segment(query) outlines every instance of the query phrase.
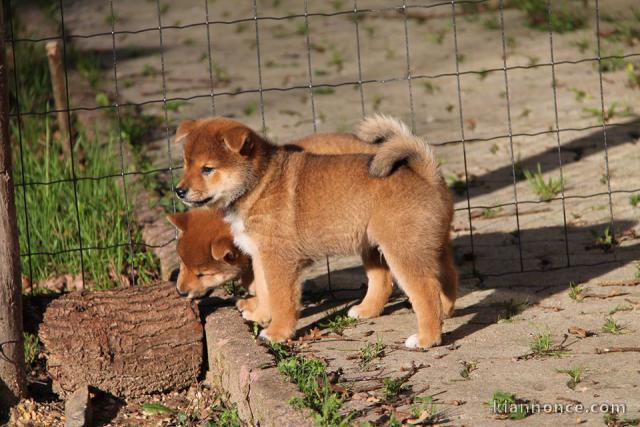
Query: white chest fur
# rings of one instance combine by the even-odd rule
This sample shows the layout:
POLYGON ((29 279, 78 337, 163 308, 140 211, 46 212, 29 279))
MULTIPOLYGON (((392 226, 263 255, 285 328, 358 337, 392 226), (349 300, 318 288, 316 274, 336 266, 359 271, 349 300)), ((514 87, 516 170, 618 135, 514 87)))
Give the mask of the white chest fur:
POLYGON ((257 250, 255 243, 247 233, 245 229, 244 221, 235 213, 229 213, 224 217, 224 221, 230 225, 231 231, 234 239, 234 243, 244 252, 248 255, 252 256, 256 256, 257 250))

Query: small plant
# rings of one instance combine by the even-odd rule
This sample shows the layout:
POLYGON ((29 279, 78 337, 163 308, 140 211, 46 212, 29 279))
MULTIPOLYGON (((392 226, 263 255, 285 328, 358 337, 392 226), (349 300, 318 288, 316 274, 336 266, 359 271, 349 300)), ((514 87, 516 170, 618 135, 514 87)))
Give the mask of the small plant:
POLYGON ((607 427, 625 427, 636 426, 640 425, 640 418, 623 418, 622 420, 617 412, 610 412, 612 413, 607 413, 603 415, 603 421, 607 427))
POLYGON ((576 368, 560 370, 557 370, 558 373, 563 373, 568 375, 569 379, 566 384, 571 390, 575 389, 576 385, 581 382, 582 378, 583 368, 579 367, 576 368))
POLYGON ((443 43, 445 36, 447 35, 450 30, 449 26, 447 26, 437 30, 434 32, 429 32, 428 35, 429 40, 439 45, 443 43))
POLYGON ((462 361, 461 363, 463 367, 462 368, 459 372, 460 376, 467 381, 470 377, 471 372, 475 371, 477 368, 477 362, 475 361, 468 362, 466 361, 462 361))
POLYGON ((338 72, 342 71, 344 67, 344 58, 343 54, 339 50, 333 49, 331 53, 331 58, 328 65, 335 66, 338 72))
POLYGON ((576 88, 570 88, 570 90, 574 95, 575 100, 578 102, 582 102, 586 99, 590 99, 592 98, 586 91, 576 88))
POLYGON ((591 232, 595 240, 595 246, 604 250, 605 252, 611 250, 617 243, 617 242, 611 230, 610 226, 606 226, 601 232, 594 231, 592 230, 591 232))
POLYGON ((304 22, 302 22, 298 24, 296 28, 296 34, 300 35, 305 36, 308 34, 309 30, 308 25, 304 22))
POLYGON ((491 409, 491 412, 501 418, 508 418, 514 420, 519 420, 524 418, 529 415, 524 406, 527 402, 517 398, 515 394, 498 390, 496 389, 488 403, 491 409))
POLYGON ((554 7, 549 17, 547 7, 547 0, 513 0, 513 6, 522 11, 526 14, 527 24, 532 28, 542 31, 548 31, 550 25, 552 31, 560 33, 575 31, 584 27, 587 23, 587 18, 585 12, 581 9, 558 2, 553 2, 554 7))
POLYGON ((561 192, 564 182, 560 179, 549 178, 546 182, 542 174, 540 163, 537 163, 537 171, 533 172, 526 170, 523 171, 524 175, 528 182, 531 188, 538 196, 541 201, 549 201, 554 198, 557 194, 561 192))
POLYGON ((580 53, 584 53, 589 49, 590 45, 590 41, 587 39, 583 39, 572 42, 571 43, 571 44, 577 47, 580 53))
POLYGON ((142 404, 142 410, 144 414, 151 415, 155 415, 172 414, 177 413, 175 409, 168 407, 160 403, 155 402, 146 403, 142 404))
POLYGON ((382 390, 384 398, 387 402, 392 402, 396 400, 401 392, 405 389, 404 385, 407 380, 404 376, 399 378, 385 378, 383 381, 383 388, 382 390))
POLYGON ((500 213, 502 209, 500 207, 496 208, 492 208, 488 207, 483 209, 482 214, 483 217, 488 219, 491 218, 495 217, 498 213, 500 213))
POLYGON ((617 305, 617 306, 610 310, 608 314, 611 316, 618 312, 625 311, 629 311, 633 310, 633 307, 629 305, 617 305))
POLYGON ((365 346, 360 349, 359 354, 359 360, 360 358, 359 366, 361 370, 367 370, 374 359, 381 358, 384 356, 385 345, 383 344, 381 339, 378 336, 376 343, 372 343, 368 342, 365 346))
POLYGON ((600 55, 601 59, 598 65, 600 71, 604 73, 605 72, 611 72, 620 70, 625 69, 627 63, 624 57, 624 51, 621 49, 617 49, 611 52, 605 51, 601 51, 600 55))
POLYGON ((485 29, 490 30, 498 30, 502 27, 501 26, 500 22, 497 16, 493 15, 490 16, 483 21, 483 25, 485 29))
POLYGON ((253 101, 246 105, 243 109, 243 113, 247 116, 251 116, 255 114, 257 112, 258 106, 257 102, 253 101))
POLYGON ((614 316, 608 316, 605 320, 605 322, 601 328, 602 332, 616 335, 621 334, 624 329, 624 327, 617 323, 613 317, 614 316))
POLYGON ((636 66, 630 62, 625 65, 625 71, 627 75, 628 83, 629 88, 640 88, 640 70, 636 68, 636 66))
POLYGON ((640 193, 636 194, 632 194, 630 197, 630 203, 632 207, 637 208, 640 204, 640 193))
POLYGON ((338 315, 324 323, 320 323, 320 327, 329 329, 330 331, 341 336, 345 329, 356 325, 358 321, 354 318, 348 316, 342 315, 338 315))
POLYGON ((588 116, 593 117, 598 119, 601 124, 604 119, 605 124, 606 123, 610 122, 613 118, 618 117, 629 117, 633 115, 633 108, 628 105, 621 109, 619 109, 619 105, 617 102, 613 102, 608 109, 603 112, 603 110, 596 108, 588 108, 586 107, 581 110, 588 116))
POLYGON ((448 176, 447 176, 446 180, 451 190, 455 192, 458 195, 464 195, 467 189, 467 186, 463 180, 462 180, 457 176, 453 174, 452 174, 448 176))
MULTIPOLYGON (((410 416, 415 419, 415 424, 426 425, 438 425, 446 422, 444 415, 438 408, 434 401, 433 396, 424 396, 426 397, 416 396, 413 401, 410 407, 410 416)), ((413 420, 408 420, 410 425, 414 425, 413 420)))
POLYGON ((166 107, 168 111, 175 112, 179 112, 179 110, 184 106, 189 104, 185 101, 179 100, 175 100, 171 101, 167 101, 166 103, 166 107))
POLYGON ((314 96, 315 95, 330 95, 335 93, 335 89, 332 87, 317 87, 313 89, 314 96))
POLYGON ((422 85, 426 93, 431 94, 441 90, 439 86, 434 83, 430 81, 423 81, 422 85))
POLYGON ((373 99, 373 104, 372 106, 374 111, 379 111, 380 105, 381 105, 384 98, 382 95, 378 94, 374 94, 373 99))
POLYGON ((530 344, 531 356, 536 357, 560 357, 565 351, 563 346, 554 344, 550 332, 543 332, 535 334, 530 344))
POLYGON ((40 352, 40 345, 39 338, 36 334, 26 333, 23 333, 24 345, 24 354, 25 364, 29 365, 33 364, 37 359, 40 352))
POLYGON ((582 300, 582 295, 581 295, 584 290, 584 286, 582 285, 577 284, 573 282, 569 282, 569 297, 574 300, 578 301, 582 300))
POLYGON ((521 313, 531 305, 528 301, 515 301, 511 299, 508 301, 504 301, 500 304, 503 308, 502 312, 498 316, 498 322, 503 321, 511 321, 513 317, 521 313))
POLYGON ((156 68, 149 64, 145 64, 143 67, 142 74, 145 77, 153 77, 158 76, 159 72, 156 68))

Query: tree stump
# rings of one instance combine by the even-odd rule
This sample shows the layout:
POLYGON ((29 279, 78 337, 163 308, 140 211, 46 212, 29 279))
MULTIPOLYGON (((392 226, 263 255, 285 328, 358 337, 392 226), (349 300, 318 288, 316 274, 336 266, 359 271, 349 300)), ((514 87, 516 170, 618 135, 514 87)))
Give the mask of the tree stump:
POLYGON ((65 295, 52 302, 46 310, 39 334, 44 346, 48 369, 53 381, 54 392, 64 396, 87 384, 122 398, 129 398, 151 393, 175 390, 187 387, 196 380, 200 372, 203 354, 203 330, 197 309, 190 301, 178 296, 173 283, 164 283, 156 286, 130 288, 96 292, 76 292, 65 295))

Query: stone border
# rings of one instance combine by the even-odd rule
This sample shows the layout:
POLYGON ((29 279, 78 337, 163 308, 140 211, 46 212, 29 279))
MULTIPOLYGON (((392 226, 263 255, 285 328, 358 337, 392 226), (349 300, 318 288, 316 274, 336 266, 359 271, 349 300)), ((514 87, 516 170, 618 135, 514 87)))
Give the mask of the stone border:
POLYGON ((229 402, 237 405, 239 416, 250 425, 281 427, 302 427, 314 425, 310 412, 295 409, 287 402, 293 397, 302 396, 294 384, 287 382, 273 365, 273 358, 263 346, 258 345, 235 308, 221 306, 206 318, 205 330, 209 365, 208 380, 212 385, 227 394, 229 402))

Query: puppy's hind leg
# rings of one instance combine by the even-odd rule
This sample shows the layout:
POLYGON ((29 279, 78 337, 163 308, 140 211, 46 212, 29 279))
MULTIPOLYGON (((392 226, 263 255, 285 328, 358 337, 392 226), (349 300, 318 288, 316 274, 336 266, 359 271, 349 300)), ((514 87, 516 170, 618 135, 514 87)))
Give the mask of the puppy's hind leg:
POLYGON ((350 308, 348 315, 353 318, 370 318, 379 316, 382 312, 386 303, 391 295, 393 284, 390 270, 382 255, 376 247, 368 247, 363 250, 362 257, 363 263, 368 279, 368 286, 366 294, 362 302, 350 308))
POLYGON ((419 253, 403 253, 403 251, 388 249, 382 245, 384 254, 392 273, 399 285, 408 296, 417 318, 418 326, 418 333, 407 338, 405 345, 410 348, 427 348, 441 344, 442 318, 441 287, 438 272, 424 266, 424 260, 434 255, 417 256, 419 253))
POLYGON ((441 297, 443 312, 443 316, 447 318, 451 317, 454 311, 458 288, 458 277, 452 253, 451 248, 447 248, 443 254, 441 255, 440 272, 442 288, 441 297))

